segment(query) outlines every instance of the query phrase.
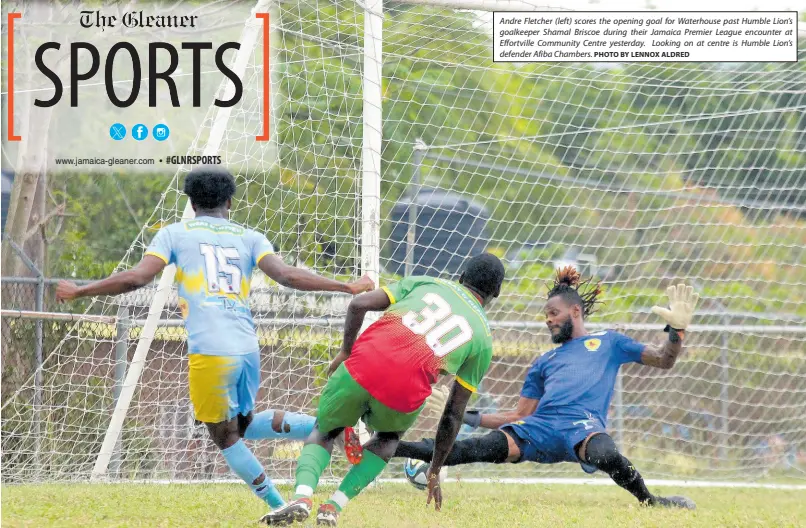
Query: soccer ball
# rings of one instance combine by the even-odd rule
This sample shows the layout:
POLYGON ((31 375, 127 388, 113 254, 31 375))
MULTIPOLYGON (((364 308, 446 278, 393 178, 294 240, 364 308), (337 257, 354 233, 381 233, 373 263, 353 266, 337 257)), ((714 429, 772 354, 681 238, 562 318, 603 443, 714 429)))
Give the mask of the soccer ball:
POLYGON ((427 486, 427 482, 426 475, 429 468, 430 464, 426 462, 408 458, 405 463, 404 470, 406 478, 413 486, 420 490, 425 490, 427 486))
MULTIPOLYGON (((426 462, 408 458, 405 463, 404 470, 407 481, 420 490, 425 490, 427 487, 427 481, 426 476, 431 464, 426 462)), ((439 477, 440 482, 444 481, 447 475, 447 467, 443 467, 439 477)))

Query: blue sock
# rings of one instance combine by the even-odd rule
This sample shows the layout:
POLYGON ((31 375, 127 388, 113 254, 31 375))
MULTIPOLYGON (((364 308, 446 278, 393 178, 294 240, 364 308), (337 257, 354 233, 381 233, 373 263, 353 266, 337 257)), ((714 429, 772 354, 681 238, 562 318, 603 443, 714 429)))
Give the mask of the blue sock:
POLYGON ((313 429, 315 421, 314 417, 303 414, 291 412, 285 412, 282 422, 279 427, 280 432, 275 431, 272 425, 275 413, 284 411, 267 410, 262 412, 255 414, 252 421, 245 432, 244 438, 250 440, 274 439, 295 440, 299 440, 303 441, 307 439, 313 429))
POLYGON ((239 441, 227 449, 221 451, 228 465, 252 490, 260 499, 264 501, 273 509, 281 506, 285 503, 280 494, 272 482, 265 473, 262 466, 255 456, 242 440, 239 441), (258 484, 253 484, 262 474, 263 480, 258 484))

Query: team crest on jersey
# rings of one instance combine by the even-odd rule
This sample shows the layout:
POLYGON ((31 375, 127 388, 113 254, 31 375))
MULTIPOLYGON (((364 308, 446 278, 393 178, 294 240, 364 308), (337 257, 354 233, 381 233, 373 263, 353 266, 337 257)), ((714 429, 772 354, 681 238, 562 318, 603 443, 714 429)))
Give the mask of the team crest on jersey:
POLYGON ((599 348, 601 344, 601 340, 599 339, 589 339, 585 341, 584 340, 584 345, 589 352, 593 352, 599 349, 599 348))

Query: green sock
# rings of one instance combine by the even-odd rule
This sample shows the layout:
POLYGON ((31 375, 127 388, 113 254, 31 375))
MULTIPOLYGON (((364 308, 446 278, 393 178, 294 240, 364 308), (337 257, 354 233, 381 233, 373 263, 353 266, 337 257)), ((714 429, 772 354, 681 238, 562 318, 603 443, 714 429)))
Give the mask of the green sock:
POLYGON ((363 459, 359 464, 352 467, 344 478, 339 488, 327 502, 333 504, 339 512, 346 506, 347 502, 356 496, 374 480, 378 477, 387 465, 387 462, 375 454, 368 450, 364 450, 363 459))
POLYGON ((311 498, 317 486, 320 476, 328 465, 332 455, 324 448, 317 444, 307 444, 303 448, 297 464, 296 475, 296 486, 294 500, 301 498, 311 498))

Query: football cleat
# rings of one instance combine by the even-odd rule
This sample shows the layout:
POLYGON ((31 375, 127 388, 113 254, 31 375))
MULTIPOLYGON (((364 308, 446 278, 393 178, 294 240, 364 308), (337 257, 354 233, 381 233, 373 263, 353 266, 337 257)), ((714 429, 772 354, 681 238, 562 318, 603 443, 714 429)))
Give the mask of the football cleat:
POLYGON ((324 503, 319 507, 316 519, 317 521, 317 525, 324 526, 337 526, 337 524, 339 513, 334 505, 329 503, 324 503))
POLYGON ((346 427, 343 432, 344 450, 347 459, 352 465, 356 465, 360 463, 363 457, 363 448, 358 433, 351 427, 346 427))
POLYGON ((270 512, 262 517, 259 522, 272 526, 284 526, 299 522, 305 521, 309 517, 312 507, 312 500, 309 498, 302 498, 290 502, 279 508, 270 512))
POLYGON ((657 506, 671 508, 679 508, 692 510, 696 510, 696 504, 690 499, 680 496, 673 496, 669 497, 655 497, 651 504, 653 506, 657 506))

